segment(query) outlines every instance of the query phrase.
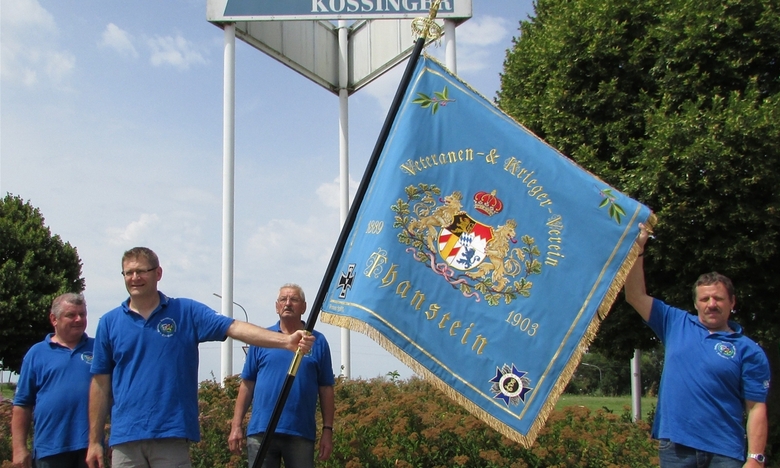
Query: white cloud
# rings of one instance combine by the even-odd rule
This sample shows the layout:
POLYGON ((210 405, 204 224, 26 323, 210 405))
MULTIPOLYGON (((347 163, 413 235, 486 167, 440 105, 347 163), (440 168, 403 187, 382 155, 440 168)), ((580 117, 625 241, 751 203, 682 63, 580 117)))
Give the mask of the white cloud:
POLYGON ((187 69, 194 64, 206 64, 206 61, 202 54, 198 51, 192 43, 178 34, 176 37, 170 36, 156 36, 146 41, 152 52, 150 60, 153 65, 158 66, 167 64, 182 69, 187 69))
POLYGON ((379 102, 381 113, 385 114, 390 107, 395 94, 404 71, 409 61, 405 60, 382 75, 363 88, 364 92, 368 95, 373 97, 379 102))
POLYGON ((2 15, 0 15, 0 23, 4 30, 9 27, 18 28, 20 29, 33 27, 45 31, 56 30, 56 26, 52 15, 39 4, 37 0, 4 0, 2 7, 2 15))
POLYGON ((122 228, 108 228, 107 233, 110 237, 109 242, 114 245, 125 245, 136 241, 143 237, 145 233, 159 223, 159 217, 155 214, 149 214, 143 213, 137 220, 130 223, 126 226, 122 228))
POLYGON ((99 46, 113 49, 123 55, 135 58, 138 57, 138 53, 133 44, 133 37, 127 32, 112 23, 109 23, 103 33, 99 46))
POLYGON ((310 262, 329 258, 329 250, 323 248, 323 244, 331 248, 333 241, 323 243, 323 226, 328 226, 327 230, 329 235, 324 236, 335 238, 338 231, 338 224, 332 222, 325 224, 319 220, 311 219, 300 221, 289 219, 271 219, 265 224, 257 228, 249 240, 249 250, 253 257, 264 262, 266 268, 270 265, 289 263, 293 265, 303 262, 310 262))
MULTIPOLYGON (((339 177, 335 177, 332 182, 321 184, 316 190, 316 194, 322 203, 329 208, 340 209, 341 204, 340 199, 340 181, 339 177)), ((354 180, 350 175, 349 186, 349 196, 350 206, 358 187, 359 182, 354 180)))
POLYGON ((4 0, 2 7, 2 15, 0 15, 0 29, 2 33, 0 44, 0 77, 4 82, 21 84, 30 87, 42 82, 58 85, 70 74, 75 67, 76 60, 74 55, 68 51, 59 49, 56 38, 59 31, 52 15, 35 0, 4 0))
MULTIPOLYGON (((480 16, 471 19, 459 26, 456 31, 457 69, 459 75, 488 69, 493 66, 493 56, 496 52, 496 45, 505 41, 509 33, 508 26, 510 21, 501 17, 489 16, 480 16)), ((403 61, 365 87, 365 93, 375 98, 380 104, 385 113, 389 108, 408 61, 403 61)), ((445 47, 428 46, 426 52, 445 64, 445 47)))
POLYGON ((468 47, 463 47, 459 52, 459 57, 457 63, 458 73, 462 75, 471 72, 477 72, 481 70, 485 70, 491 67, 490 60, 492 56, 490 51, 482 48, 468 47))
MULTIPOLYGON (((245 265, 243 269, 246 278, 257 278, 270 271, 283 273, 288 279, 293 278, 301 284, 320 284, 318 275, 327 264, 340 230, 338 203, 338 180, 319 185, 316 190, 316 195, 325 207, 314 208, 309 216, 301 216, 303 210, 299 210, 295 216, 284 215, 262 219, 246 237, 244 246, 238 245, 238 252, 243 252, 240 262, 245 265)), ((353 195, 358 183, 350 181, 350 191, 353 195)))
POLYGON ((507 26, 508 21, 503 18, 486 15, 478 18, 473 18, 459 26, 456 33, 456 39, 459 45, 486 47, 501 43, 508 34, 507 26))
POLYGON ((59 82, 75 68, 75 57, 71 54, 67 52, 50 52, 46 54, 44 61, 46 74, 54 81, 59 82))
POLYGON ((488 16, 483 16, 470 19, 457 28, 456 37, 458 58, 457 63, 458 73, 462 75, 493 68, 492 62, 497 44, 504 43, 509 33, 507 26, 510 22, 502 17, 488 16))

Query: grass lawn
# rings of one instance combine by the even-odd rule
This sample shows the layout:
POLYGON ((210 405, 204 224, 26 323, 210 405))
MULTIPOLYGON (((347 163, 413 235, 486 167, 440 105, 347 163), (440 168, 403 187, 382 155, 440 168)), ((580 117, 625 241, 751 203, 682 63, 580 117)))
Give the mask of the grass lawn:
POLYGON ((3 398, 6 399, 12 399, 14 395, 14 390, 13 390, 6 384, 2 384, 0 387, 0 394, 1 392, 3 398))
MULTIPOLYGON (((583 406, 587 407, 593 412, 599 409, 607 408, 616 414, 622 414, 627 407, 627 412, 631 412, 631 395, 610 397, 604 396, 595 396, 573 395, 563 394, 556 403, 556 409, 561 409, 570 406, 583 406)), ((654 397, 643 397, 641 400, 641 414, 644 418, 648 412, 654 409, 658 399, 654 397)))

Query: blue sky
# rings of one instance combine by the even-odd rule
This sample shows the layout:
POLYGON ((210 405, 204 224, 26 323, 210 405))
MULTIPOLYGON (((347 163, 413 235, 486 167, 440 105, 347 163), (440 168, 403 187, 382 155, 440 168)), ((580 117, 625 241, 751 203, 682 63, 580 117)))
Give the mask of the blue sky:
MULTIPOLYGON (((90 322, 88 332, 93 335, 100 316, 127 298, 120 272, 122 252, 140 244, 158 252, 164 272, 159 288, 171 297, 191 297, 219 310, 221 288, 223 31, 206 21, 206 0, 137 0, 132 2, 97 0, 3 0, 0 10, 0 193, 16 194, 40 208, 50 229, 77 248, 82 260, 90 322)), ((237 39, 236 52, 235 301, 246 308, 250 321, 266 327, 276 321, 273 303, 281 283, 301 283, 312 305, 339 232, 338 181, 338 100, 335 95, 237 39)), ((533 12, 531 0, 473 0, 473 17, 456 29, 458 74, 486 97, 495 97, 505 56, 520 23, 533 12)), ((404 62, 349 98, 349 141, 351 192, 356 190, 403 71, 404 62)), ((373 378, 395 370, 405 379, 413 372, 365 336, 351 333, 352 377, 373 378)), ((203 343, 201 349, 200 379, 220 376, 220 343, 203 343)), ((319 323, 331 346, 335 374, 341 365, 340 329, 319 323)), ((234 344, 234 373, 240 372, 244 357, 239 343, 234 344)), ((443 60, 443 48, 431 48, 429 53, 443 60)), ((243 318, 240 308, 234 308, 234 317, 243 318)))

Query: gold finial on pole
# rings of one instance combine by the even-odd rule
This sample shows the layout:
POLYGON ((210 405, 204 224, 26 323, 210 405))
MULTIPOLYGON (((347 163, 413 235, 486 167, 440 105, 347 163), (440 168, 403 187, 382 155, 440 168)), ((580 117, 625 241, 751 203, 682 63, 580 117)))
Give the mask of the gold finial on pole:
POLYGON ((442 29, 435 21, 436 16, 441 2, 441 0, 435 0, 431 6, 428 17, 421 17, 413 19, 411 26, 412 34, 416 38, 414 39, 423 38, 430 41, 437 41, 442 35, 442 29))

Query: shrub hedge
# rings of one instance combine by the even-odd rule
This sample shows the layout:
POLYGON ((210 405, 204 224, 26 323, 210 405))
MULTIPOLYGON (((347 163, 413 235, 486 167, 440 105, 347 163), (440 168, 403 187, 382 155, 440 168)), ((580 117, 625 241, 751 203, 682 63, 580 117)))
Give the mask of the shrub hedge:
POLYGON ((0 402, 0 468, 12 468, 11 460, 12 456, 11 431, 12 401, 7 399, 2 399, 0 402))
MULTIPOLYGON (((316 461, 317 468, 438 468, 505 468, 567 467, 607 468, 626 467, 637 468, 658 466, 657 443, 650 438, 648 421, 633 423, 628 409, 620 415, 574 407, 553 411, 533 446, 528 450, 496 432, 421 379, 415 378, 403 381, 389 381, 379 378, 371 380, 338 380, 335 387, 336 405, 333 454, 329 461, 316 461)), ((190 448, 194 468, 247 468, 246 457, 231 454, 226 446, 239 382, 238 377, 229 377, 223 386, 214 380, 201 382, 199 392, 201 441, 190 448)), ((0 468, 10 468, 10 404, 3 402, 0 408, 0 468)))
POLYGON ((328 461, 317 466, 354 468, 365 467, 416 467, 510 468, 533 467, 643 467, 658 466, 656 443, 650 439, 648 422, 632 423, 629 411, 620 416, 599 411, 592 415, 587 408, 570 408, 552 413, 532 448, 526 449, 496 432, 421 379, 414 378, 407 381, 389 382, 379 379, 368 381, 355 380, 338 382, 336 389, 336 410, 333 457, 328 461))

